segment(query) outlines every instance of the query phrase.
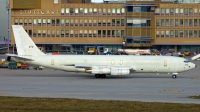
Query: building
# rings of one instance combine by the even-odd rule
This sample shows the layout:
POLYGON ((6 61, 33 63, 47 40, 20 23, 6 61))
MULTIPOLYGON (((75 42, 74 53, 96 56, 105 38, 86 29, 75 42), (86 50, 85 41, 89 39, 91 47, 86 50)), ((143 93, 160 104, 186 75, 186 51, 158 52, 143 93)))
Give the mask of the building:
MULTIPOLYGON (((86 50, 88 47, 96 45, 116 49, 125 47, 130 48, 152 48, 172 50, 177 51, 188 50, 198 52, 200 51, 200 17, 199 19, 200 11, 199 4, 194 0, 189 3, 179 2, 173 2, 170 0, 119 0, 119 2, 114 2, 111 0, 104 0, 104 3, 93 3, 89 0, 26 0, 26 3, 21 0, 10 0, 11 14, 11 24, 19 25, 23 25, 27 32, 37 45, 47 51, 75 51, 86 50)), ((13 33, 12 35, 12 44, 14 44, 13 33)))
POLYGON ((8 41, 10 40, 9 35, 10 37, 8 30, 8 25, 9 27, 8 22, 10 25, 10 21, 8 20, 10 16, 11 15, 7 15, 9 14, 6 7, 7 7, 8 1, 6 0, 1 0, 0 3, 0 16, 1 14, 0 18, 0 22, 1 20, 0 25, 0 48, 3 47, 7 46, 10 42, 8 41))

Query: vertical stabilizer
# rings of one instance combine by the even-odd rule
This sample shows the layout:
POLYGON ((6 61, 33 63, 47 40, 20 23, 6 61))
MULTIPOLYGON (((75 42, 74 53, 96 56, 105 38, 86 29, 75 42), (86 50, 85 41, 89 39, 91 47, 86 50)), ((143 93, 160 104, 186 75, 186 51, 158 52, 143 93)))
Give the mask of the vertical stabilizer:
POLYGON ((12 25, 12 27, 14 35, 16 45, 17 49, 17 52, 19 56, 36 56, 45 55, 44 53, 39 50, 37 46, 36 46, 32 40, 26 32, 22 26, 18 25, 12 25))

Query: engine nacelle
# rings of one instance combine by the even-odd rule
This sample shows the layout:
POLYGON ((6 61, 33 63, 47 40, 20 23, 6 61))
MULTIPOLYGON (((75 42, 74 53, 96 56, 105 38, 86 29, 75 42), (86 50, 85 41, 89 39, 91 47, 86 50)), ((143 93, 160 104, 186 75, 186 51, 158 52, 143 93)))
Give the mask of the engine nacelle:
POLYGON ((111 71, 110 68, 106 68, 101 67, 97 68, 93 68, 91 71, 92 74, 110 74, 111 71))
POLYGON ((130 75, 130 70, 128 69, 121 69, 115 68, 117 69, 111 69, 111 71, 110 75, 130 75))

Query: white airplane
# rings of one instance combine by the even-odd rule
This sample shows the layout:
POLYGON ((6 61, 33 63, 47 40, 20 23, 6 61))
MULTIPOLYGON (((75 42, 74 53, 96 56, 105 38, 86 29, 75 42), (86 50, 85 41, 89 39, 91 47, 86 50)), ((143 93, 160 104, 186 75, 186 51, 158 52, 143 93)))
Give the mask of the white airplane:
POLYGON ((107 74, 108 75, 129 75, 132 73, 164 73, 173 74, 171 78, 176 78, 178 73, 190 70, 196 67, 196 65, 186 59, 178 57, 166 56, 142 56, 120 55, 47 55, 40 51, 25 31, 22 26, 18 25, 14 25, 12 26, 17 49, 17 51, 18 55, 12 54, 6 54, 10 57, 12 57, 17 61, 30 64, 32 65, 36 65, 54 69, 59 70, 61 70, 71 72, 78 72, 89 73, 94 74, 96 78, 105 78, 107 74))

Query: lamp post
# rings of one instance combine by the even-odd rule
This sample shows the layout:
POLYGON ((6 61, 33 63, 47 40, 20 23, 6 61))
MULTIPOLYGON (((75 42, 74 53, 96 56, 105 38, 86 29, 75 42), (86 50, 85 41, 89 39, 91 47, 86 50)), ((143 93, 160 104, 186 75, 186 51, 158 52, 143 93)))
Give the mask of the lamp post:
POLYGON ((9 47, 10 47, 9 43, 10 45, 9 34, 10 30, 9 23, 10 22, 9 19, 9 14, 10 8, 7 6, 8 19, 8 30, 7 28, 8 34, 8 40, 7 38, 8 45, 8 51, 7 51, 9 54, 10 50, 9 52, 10 48, 9 47))

